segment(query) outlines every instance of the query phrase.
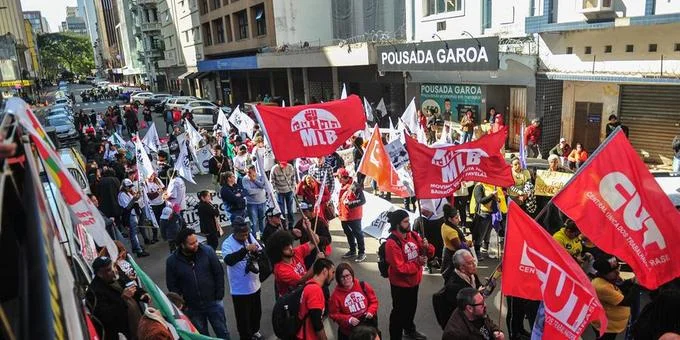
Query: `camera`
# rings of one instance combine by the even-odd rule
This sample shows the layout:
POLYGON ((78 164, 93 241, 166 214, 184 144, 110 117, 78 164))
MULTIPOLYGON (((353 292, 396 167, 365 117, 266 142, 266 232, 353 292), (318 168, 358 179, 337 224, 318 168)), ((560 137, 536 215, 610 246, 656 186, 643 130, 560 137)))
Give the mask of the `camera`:
POLYGON ((259 274, 260 270, 258 264, 259 257, 264 255, 262 250, 259 250, 255 252, 249 252, 246 256, 246 263, 245 272, 246 274, 250 273, 259 274))

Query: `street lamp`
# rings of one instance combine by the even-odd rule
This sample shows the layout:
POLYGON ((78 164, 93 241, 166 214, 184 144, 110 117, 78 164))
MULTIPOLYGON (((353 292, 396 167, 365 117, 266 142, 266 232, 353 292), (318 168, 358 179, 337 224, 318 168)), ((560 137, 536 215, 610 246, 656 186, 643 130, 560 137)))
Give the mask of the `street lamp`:
POLYGON ((481 48, 481 44, 478 38, 474 37, 470 32, 466 31, 462 31, 461 37, 462 36, 466 36, 466 35, 473 39, 475 39, 478 44, 478 48, 481 48))

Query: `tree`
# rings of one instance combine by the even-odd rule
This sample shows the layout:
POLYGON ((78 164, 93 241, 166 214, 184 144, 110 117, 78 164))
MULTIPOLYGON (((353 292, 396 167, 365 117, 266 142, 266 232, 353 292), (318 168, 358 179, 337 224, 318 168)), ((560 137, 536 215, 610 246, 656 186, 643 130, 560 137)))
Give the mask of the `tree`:
POLYGON ((94 52, 88 37, 64 32, 52 33, 42 34, 38 36, 38 40, 39 52, 45 72, 48 78, 53 78, 60 74, 62 71, 66 70, 79 75, 90 75, 91 71, 94 67, 94 52))

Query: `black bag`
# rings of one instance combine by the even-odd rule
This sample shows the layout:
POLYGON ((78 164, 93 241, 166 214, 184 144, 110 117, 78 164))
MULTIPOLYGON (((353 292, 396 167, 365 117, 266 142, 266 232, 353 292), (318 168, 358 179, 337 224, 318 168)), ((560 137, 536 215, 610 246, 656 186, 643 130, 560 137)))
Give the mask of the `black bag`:
POLYGON ((389 264, 386 261, 386 251, 385 249, 387 241, 390 239, 394 240, 401 248, 401 240, 397 237, 392 234, 391 233, 385 241, 385 242, 381 243, 378 249, 378 258, 379 256, 378 264, 378 268, 381 276, 387 279, 388 275, 389 264))
MULTIPOLYGON (((264 282, 273 272, 273 267, 269 258, 265 251, 263 251, 259 256, 257 260, 259 271, 259 278, 260 282, 264 282)), ((260 247, 264 250, 264 245, 260 242, 260 247)))
MULTIPOLYGON (((360 321, 359 325, 363 325, 372 327, 377 329, 378 327, 378 316, 376 315, 372 315, 374 316, 370 319, 366 318, 365 315, 359 319, 360 321)), ((364 281, 360 281, 360 285, 363 293, 366 297, 368 300, 368 294, 367 294, 364 281)))
POLYGON ((443 330, 445 327, 455 307, 450 305, 446 298, 446 285, 438 291, 432 295, 432 299, 433 307, 437 321, 443 330))
POLYGON ((272 322, 274 333, 278 338, 283 340, 294 339, 298 330, 303 326, 303 322, 306 318, 306 315, 302 320, 298 318, 302 294, 305 287, 309 284, 314 284, 312 283, 308 283, 298 287, 278 299, 275 304, 272 311, 272 322))

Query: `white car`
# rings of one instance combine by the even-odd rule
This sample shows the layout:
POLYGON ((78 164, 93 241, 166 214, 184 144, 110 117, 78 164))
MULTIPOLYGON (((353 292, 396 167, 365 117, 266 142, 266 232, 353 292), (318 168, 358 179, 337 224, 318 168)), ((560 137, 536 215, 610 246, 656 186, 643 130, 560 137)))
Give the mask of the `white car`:
POLYGON ((154 94, 150 92, 139 92, 141 93, 137 93, 130 96, 130 103, 138 103, 143 106, 145 100, 150 97, 154 94))
POLYGON ((197 106, 189 109, 193 116, 193 121, 198 128, 203 128, 207 130, 211 130, 217 121, 217 109, 220 109, 216 106, 197 106))
POLYGON ((188 102, 182 107, 182 111, 196 107, 202 107, 207 106, 215 108, 218 108, 218 106, 212 102, 208 100, 194 100, 188 102))
POLYGON ((60 97, 55 100, 54 105, 59 105, 64 104, 70 106, 72 106, 72 104, 71 100, 67 97, 60 97))
POLYGON ((165 103, 164 107, 165 111, 172 110, 176 108, 183 110, 184 105, 191 101, 195 101, 200 99, 192 96, 179 96, 177 97, 173 97, 166 100, 165 103))

